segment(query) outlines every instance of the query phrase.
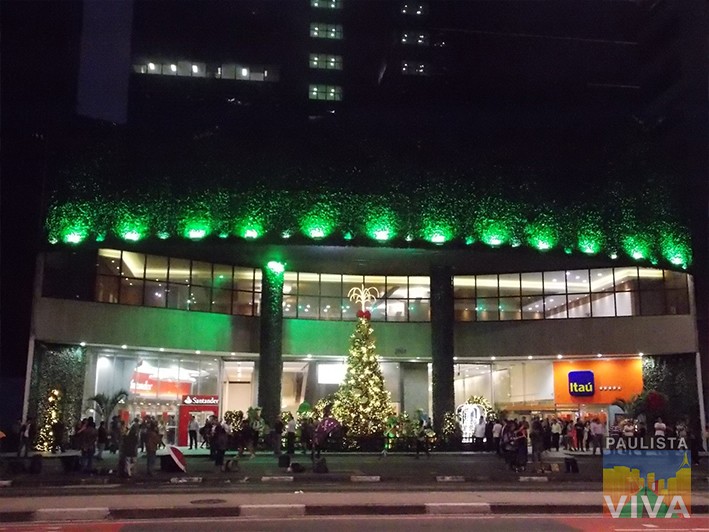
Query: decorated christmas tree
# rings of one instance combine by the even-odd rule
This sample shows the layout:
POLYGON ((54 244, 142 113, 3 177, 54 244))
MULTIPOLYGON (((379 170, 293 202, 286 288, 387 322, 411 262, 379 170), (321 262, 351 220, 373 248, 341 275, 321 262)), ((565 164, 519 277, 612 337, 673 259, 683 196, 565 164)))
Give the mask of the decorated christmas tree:
POLYGON ((357 322, 354 333, 351 335, 346 375, 343 383, 335 394, 332 410, 333 415, 347 430, 350 437, 381 435, 386 431, 388 418, 393 414, 389 393, 385 388, 381 369, 376 351, 376 346, 370 321, 371 315, 366 308, 366 303, 373 303, 378 295, 376 288, 353 288, 348 295, 350 299, 359 302, 362 308, 357 314, 357 322))

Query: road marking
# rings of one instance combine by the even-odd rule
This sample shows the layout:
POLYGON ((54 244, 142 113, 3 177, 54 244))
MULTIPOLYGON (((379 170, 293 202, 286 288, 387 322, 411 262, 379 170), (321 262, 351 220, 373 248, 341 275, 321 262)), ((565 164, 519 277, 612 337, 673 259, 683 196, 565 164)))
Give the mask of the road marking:
POLYGON ((292 482, 294 478, 293 476, 264 476, 260 478, 262 482, 292 482))
POLYGON ((548 482, 549 478, 548 477, 528 476, 520 476, 519 479, 520 482, 548 482))
POLYGON ((265 505, 241 505, 239 508, 239 513, 240 517, 287 517, 305 516, 305 504, 279 504, 265 505))
POLYGON ((436 481, 439 482, 464 482, 465 480, 463 476, 436 476, 436 481))
POLYGON ((34 512, 33 521, 70 521, 106 519, 110 514, 109 508, 105 507, 99 507, 95 508, 45 508, 39 509, 34 512))
POLYGON ((435 514, 439 515, 444 514, 486 514, 491 513, 490 503, 426 503, 425 506, 427 514, 435 514))
POLYGON ((355 475, 350 476, 350 481, 355 482, 380 482, 380 476, 355 475))

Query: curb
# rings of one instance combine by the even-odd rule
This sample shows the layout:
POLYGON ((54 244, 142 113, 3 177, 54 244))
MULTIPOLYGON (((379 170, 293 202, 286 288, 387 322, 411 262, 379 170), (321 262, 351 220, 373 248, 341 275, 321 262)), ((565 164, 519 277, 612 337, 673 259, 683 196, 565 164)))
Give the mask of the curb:
MULTIPOLYGON (((599 504, 553 504, 547 505, 497 504, 483 502, 477 503, 378 504, 340 505, 269 504, 231 506, 169 507, 170 515, 176 518, 225 517, 290 517, 313 516, 378 515, 473 515, 567 514, 600 514, 604 511, 599 504)), ((137 520, 154 518, 157 508, 132 509, 128 508, 47 508, 33 511, 0 512, 0 523, 61 521, 137 520)), ((705 517, 709 515, 709 505, 692 506, 692 516, 705 517)))

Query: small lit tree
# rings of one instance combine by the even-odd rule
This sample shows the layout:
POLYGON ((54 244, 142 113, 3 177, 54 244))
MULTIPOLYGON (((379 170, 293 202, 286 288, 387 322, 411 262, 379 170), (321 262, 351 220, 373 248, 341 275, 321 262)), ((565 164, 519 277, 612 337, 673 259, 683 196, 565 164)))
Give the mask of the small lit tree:
POLYGON ((351 299, 361 303, 362 308, 357 314, 357 322, 354 333, 350 337, 350 345, 344 382, 335 394, 332 409, 333 415, 343 426, 347 427, 347 436, 352 437, 383 435, 387 428, 387 420, 393 413, 389 392, 385 389, 383 376, 376 351, 376 345, 370 320, 372 315, 365 308, 366 303, 375 301, 378 294, 377 288, 353 288, 348 295, 351 299))
POLYGON ((39 428, 36 446, 39 450, 46 452, 51 450, 54 439, 54 426, 60 419, 60 404, 62 396, 60 389, 54 388, 47 393, 46 402, 46 407, 44 411, 44 415, 39 428))

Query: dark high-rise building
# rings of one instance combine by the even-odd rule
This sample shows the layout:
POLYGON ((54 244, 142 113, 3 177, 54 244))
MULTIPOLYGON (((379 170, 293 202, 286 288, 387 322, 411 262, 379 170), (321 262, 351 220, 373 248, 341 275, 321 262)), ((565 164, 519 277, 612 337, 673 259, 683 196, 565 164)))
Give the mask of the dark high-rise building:
POLYGON ((669 398, 692 419, 704 414, 700 368, 707 366, 706 301, 696 288, 706 282, 706 174, 699 169, 704 148, 694 143, 676 165, 672 149, 687 140, 682 124, 693 124, 694 139, 706 138, 706 127, 692 112, 706 112, 705 44, 699 27, 708 15, 700 2, 689 2, 691 15, 674 2, 526 2, 301 0, 300 1, 134 2, 112 6, 123 24, 111 34, 114 46, 86 47, 105 25, 100 12, 84 9, 78 109, 81 114, 126 124, 108 132, 76 128, 68 137, 88 140, 61 167, 48 211, 33 318, 25 410, 42 415, 43 388, 54 384, 52 360, 66 360, 74 370, 68 381, 73 398, 125 389, 131 393, 121 415, 156 414, 174 422, 177 443, 186 437, 184 422, 199 404, 216 403, 220 412, 261 404, 269 416, 324 397, 338 386, 357 308, 347 297, 353 287, 375 287, 379 298, 369 309, 388 390, 398 411, 432 410, 435 423, 473 396, 510 413, 616 418, 616 403, 654 386, 666 392, 679 382, 694 382, 669 398), (574 395, 571 375, 580 369, 596 376, 591 395, 574 395), (115 78, 109 92, 91 91, 115 78), (101 56, 116 75, 101 72, 101 56), (100 106, 101 98, 113 93, 109 107, 100 106), (679 205, 692 204, 689 221, 679 205), (662 384, 657 372, 673 376, 662 384))

